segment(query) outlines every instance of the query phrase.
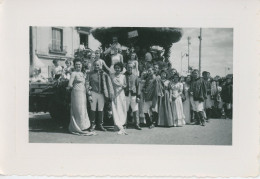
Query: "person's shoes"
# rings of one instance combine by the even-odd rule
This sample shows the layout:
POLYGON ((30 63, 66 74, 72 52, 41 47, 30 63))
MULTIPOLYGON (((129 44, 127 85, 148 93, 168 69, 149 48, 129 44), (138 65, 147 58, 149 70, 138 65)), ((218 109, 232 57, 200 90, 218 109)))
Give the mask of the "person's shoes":
POLYGON ((99 130, 102 131, 106 132, 107 131, 103 126, 99 126, 99 130))
POLYGON ((91 125, 89 129, 89 132, 93 132, 95 129, 95 125, 91 125))
POLYGON ((151 124, 149 127, 149 129, 151 129, 155 127, 154 124, 151 124))
POLYGON ((142 127, 146 127, 146 124, 144 123, 140 123, 140 125, 138 126, 142 127))
POLYGON ((200 125, 202 123, 198 122, 195 122, 195 125, 200 125))
POLYGON ((135 129, 139 130, 143 130, 142 129, 138 124, 136 126, 135 124, 135 129))
POLYGON ((122 129, 117 133, 120 135, 128 135, 128 133, 124 132, 126 131, 122 129))
POLYGON ((205 126, 205 122, 203 122, 202 121, 201 126, 205 126))

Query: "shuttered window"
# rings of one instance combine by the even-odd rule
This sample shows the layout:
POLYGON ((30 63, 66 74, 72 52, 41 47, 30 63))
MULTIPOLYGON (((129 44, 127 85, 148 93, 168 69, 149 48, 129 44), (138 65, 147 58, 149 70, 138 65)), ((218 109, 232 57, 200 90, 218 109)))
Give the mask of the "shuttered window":
POLYGON ((63 51, 63 33, 62 29, 54 28, 52 28, 52 50, 57 51, 63 51))

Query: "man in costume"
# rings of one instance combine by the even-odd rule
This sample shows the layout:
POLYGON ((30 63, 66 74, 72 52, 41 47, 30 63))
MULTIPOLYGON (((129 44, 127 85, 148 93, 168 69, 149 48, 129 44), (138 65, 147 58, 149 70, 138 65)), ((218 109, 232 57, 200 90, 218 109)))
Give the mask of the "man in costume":
POLYGON ((143 109, 145 116, 146 122, 148 125, 150 129, 154 128, 158 121, 158 104, 157 106, 158 101, 158 97, 161 94, 160 89, 159 83, 155 75, 154 74, 154 70, 152 65, 148 65, 147 70, 147 76, 145 80, 144 86, 142 92, 143 90, 144 105, 143 109), (149 112, 151 112, 152 110, 152 120, 150 117, 149 112))
POLYGON ((135 127, 137 130, 141 130, 140 126, 139 125, 139 117, 138 104, 140 100, 140 96, 138 88, 138 76, 134 75, 132 72, 134 65, 133 63, 128 63, 127 66, 127 71, 125 72, 126 82, 127 85, 125 89, 126 103, 127 110, 128 112, 130 105, 133 113, 133 116, 135 127))
POLYGON ((209 119, 211 116, 212 105, 211 90, 210 74, 210 73, 206 71, 203 71, 202 74, 206 87, 207 93, 207 99, 205 99, 204 104, 204 108, 206 115, 205 115, 207 123, 208 121, 209 123, 209 119))
POLYGON ((205 82, 199 75, 199 72, 196 68, 192 73, 193 80, 192 80, 190 88, 190 95, 192 96, 194 103, 195 118, 197 119, 196 124, 201 124, 199 125, 205 126, 205 122, 204 107, 204 102, 207 98, 207 90, 205 82))
POLYGON ((94 132, 96 125, 96 110, 97 112, 97 117, 98 129, 102 131, 106 131, 106 130, 103 126, 103 112, 105 101, 105 99, 111 100, 114 94, 112 83, 110 78, 101 68, 101 63, 103 63, 99 60, 94 61, 94 70, 89 72, 87 76, 87 84, 89 85, 89 89, 91 93, 88 98, 90 102, 91 105, 90 116, 91 125, 89 130, 94 132))

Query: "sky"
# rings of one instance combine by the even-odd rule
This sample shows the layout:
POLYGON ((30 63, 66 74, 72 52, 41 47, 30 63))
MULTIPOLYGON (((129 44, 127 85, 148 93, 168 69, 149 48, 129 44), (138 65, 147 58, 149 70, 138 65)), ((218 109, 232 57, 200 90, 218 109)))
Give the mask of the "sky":
MULTIPOLYGON (((201 58, 201 70, 210 72, 212 77, 218 75, 222 76, 233 73, 233 28, 202 28, 202 35, 201 58)), ((190 37, 190 66, 197 69, 199 68, 199 41, 198 37, 200 32, 200 28, 183 28, 183 35, 180 41, 172 45, 170 59, 169 59, 173 66, 179 72, 181 72, 181 53, 183 54, 188 53, 188 42, 187 38, 190 37)), ((188 59, 185 55, 182 59, 182 74, 186 75, 188 67, 188 59)))

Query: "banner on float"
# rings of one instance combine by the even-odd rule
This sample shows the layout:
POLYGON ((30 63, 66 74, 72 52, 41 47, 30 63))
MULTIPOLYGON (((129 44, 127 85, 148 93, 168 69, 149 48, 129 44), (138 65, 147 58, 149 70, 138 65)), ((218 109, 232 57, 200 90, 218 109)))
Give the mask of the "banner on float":
POLYGON ((128 38, 131 38, 139 36, 138 35, 138 31, 137 30, 133 30, 135 31, 128 32, 128 38))

